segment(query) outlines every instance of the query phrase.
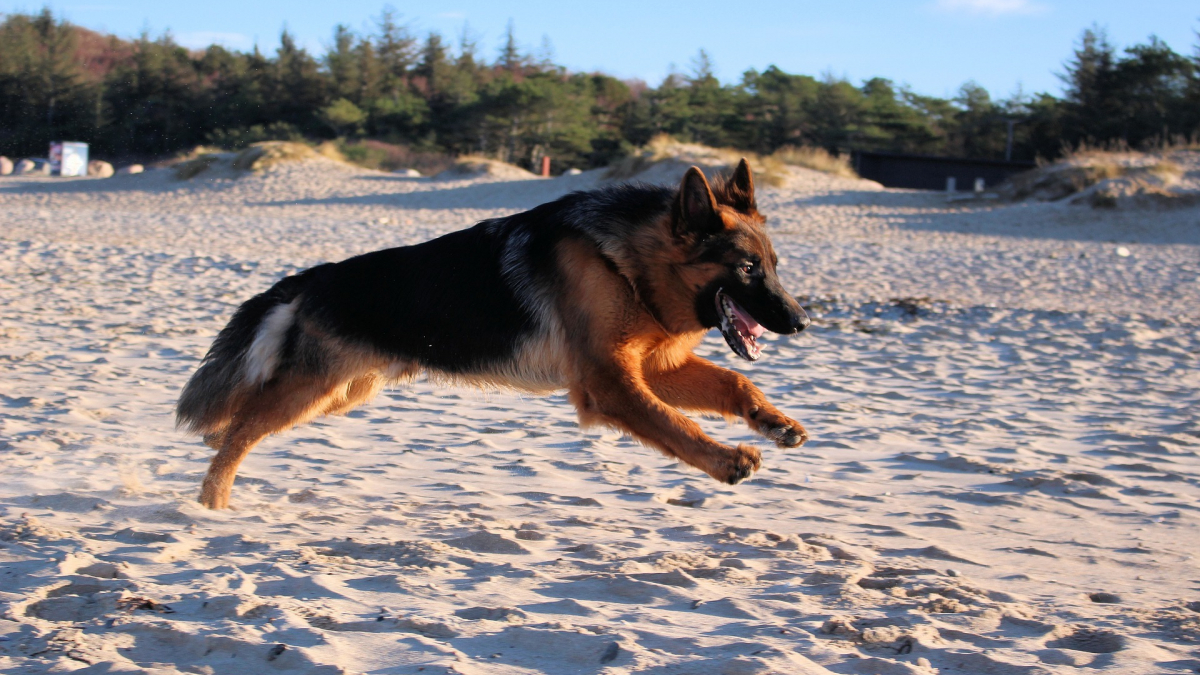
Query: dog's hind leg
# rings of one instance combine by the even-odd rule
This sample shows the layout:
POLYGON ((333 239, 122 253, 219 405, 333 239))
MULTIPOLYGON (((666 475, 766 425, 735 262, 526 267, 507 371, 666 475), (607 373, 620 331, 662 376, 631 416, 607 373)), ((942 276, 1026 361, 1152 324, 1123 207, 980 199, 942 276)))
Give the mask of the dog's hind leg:
POLYGON ((204 434, 202 438, 203 441, 206 445, 215 450, 220 450, 229 431, 229 427, 227 426, 218 431, 210 433, 204 434))
POLYGON ((763 393, 743 375, 720 367, 695 355, 690 355, 682 365, 674 369, 646 372, 647 382, 656 395, 669 405, 699 412, 715 412, 728 417, 733 416, 742 417, 752 429, 782 447, 797 447, 808 439, 804 426, 785 415, 769 402, 763 393))
POLYGON ((373 398, 385 385, 386 381, 379 373, 371 373, 354 379, 338 388, 338 395, 332 399, 323 414, 328 415, 341 415, 373 398))
POLYGON ((249 452, 265 437, 309 420, 327 410, 331 402, 346 385, 342 382, 332 382, 327 378, 297 376, 270 381, 260 392, 249 397, 235 413, 231 424, 224 433, 219 450, 212 460, 201 489, 200 502, 208 508, 217 509, 227 508, 233 483, 239 466, 249 452))

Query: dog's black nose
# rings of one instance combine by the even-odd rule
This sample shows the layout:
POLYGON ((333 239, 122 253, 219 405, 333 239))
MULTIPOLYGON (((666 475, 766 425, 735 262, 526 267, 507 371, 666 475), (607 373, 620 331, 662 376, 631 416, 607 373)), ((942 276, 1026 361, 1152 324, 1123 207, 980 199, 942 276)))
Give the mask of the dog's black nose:
POLYGON ((807 314, 803 309, 800 309, 797 315, 793 319, 793 333, 797 333, 804 330, 811 325, 811 320, 807 314))

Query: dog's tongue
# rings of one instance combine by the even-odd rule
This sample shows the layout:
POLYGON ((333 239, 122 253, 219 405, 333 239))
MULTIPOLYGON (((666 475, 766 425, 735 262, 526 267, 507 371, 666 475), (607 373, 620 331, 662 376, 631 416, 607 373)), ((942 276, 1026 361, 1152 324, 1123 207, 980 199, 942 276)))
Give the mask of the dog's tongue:
POLYGON ((755 338, 761 337, 765 332, 765 328, 756 321, 739 306, 735 303, 730 303, 735 314, 735 320, 740 324, 739 328, 744 333, 751 335, 755 338))

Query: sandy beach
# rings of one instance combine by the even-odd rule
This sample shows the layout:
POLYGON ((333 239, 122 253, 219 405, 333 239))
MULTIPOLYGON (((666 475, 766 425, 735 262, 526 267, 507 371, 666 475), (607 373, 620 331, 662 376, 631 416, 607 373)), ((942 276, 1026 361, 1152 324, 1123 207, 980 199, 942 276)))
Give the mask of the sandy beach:
MULTIPOLYGON (((580 430, 566 397, 448 388, 423 381, 389 390, 359 410, 269 438, 242 465, 229 511, 208 511, 194 501, 212 451, 174 428, 173 406, 184 383, 236 306, 286 273, 375 249, 417 242, 602 183, 600 171, 549 179, 504 177, 404 178, 319 160, 241 176, 176 180, 168 169, 106 179, 0 178, 0 649, 0 671, 16 673, 328 673, 866 675, 1114 673, 1124 675, 1200 672, 1200 207, 1098 209, 1065 201, 1012 203, 900 190, 793 168, 783 185, 758 191, 787 287, 808 306, 815 324, 796 338, 768 337, 760 363, 738 361, 715 332, 698 352, 747 375, 783 410, 805 424, 813 440, 795 451, 769 448, 740 424, 702 420, 715 439, 763 447, 764 469, 739 487, 726 486, 615 433, 580 430)), ((1200 189, 1199 162, 1181 180, 1200 189)))

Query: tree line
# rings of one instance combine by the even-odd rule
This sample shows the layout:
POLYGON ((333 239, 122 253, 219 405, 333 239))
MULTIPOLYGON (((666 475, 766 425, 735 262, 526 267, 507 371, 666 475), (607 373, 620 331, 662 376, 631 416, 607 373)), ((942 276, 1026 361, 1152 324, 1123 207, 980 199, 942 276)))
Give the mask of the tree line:
POLYGON ((871 150, 1003 159, 1010 123, 1013 130, 1012 159, 1052 158, 1081 143, 1142 145, 1197 138, 1200 133, 1200 48, 1192 58, 1178 54, 1156 37, 1118 52, 1099 28, 1085 30, 1063 73, 1064 96, 1042 93, 995 99, 983 87, 968 81, 953 99, 925 96, 880 77, 857 85, 840 77, 790 74, 774 66, 745 72, 738 83, 721 84, 703 50, 684 73, 673 73, 656 87, 599 73, 574 73, 555 63, 548 47, 533 55, 522 49, 510 23, 503 46, 492 60, 482 57, 478 43, 467 30, 453 43, 435 31, 418 37, 392 9, 384 9, 369 32, 337 25, 325 54, 310 54, 285 30, 274 54, 213 47, 189 51, 168 35, 127 40, 75 26, 46 9, 36 14, 8 13, 0 24, 0 155, 43 155, 50 139, 91 142, 95 155, 117 157, 165 155, 203 143, 235 148, 258 140, 368 138, 403 144, 420 151, 486 155, 529 167, 548 154, 557 168, 602 166, 663 132, 682 140, 767 154, 785 146, 815 146, 837 153, 871 150))

